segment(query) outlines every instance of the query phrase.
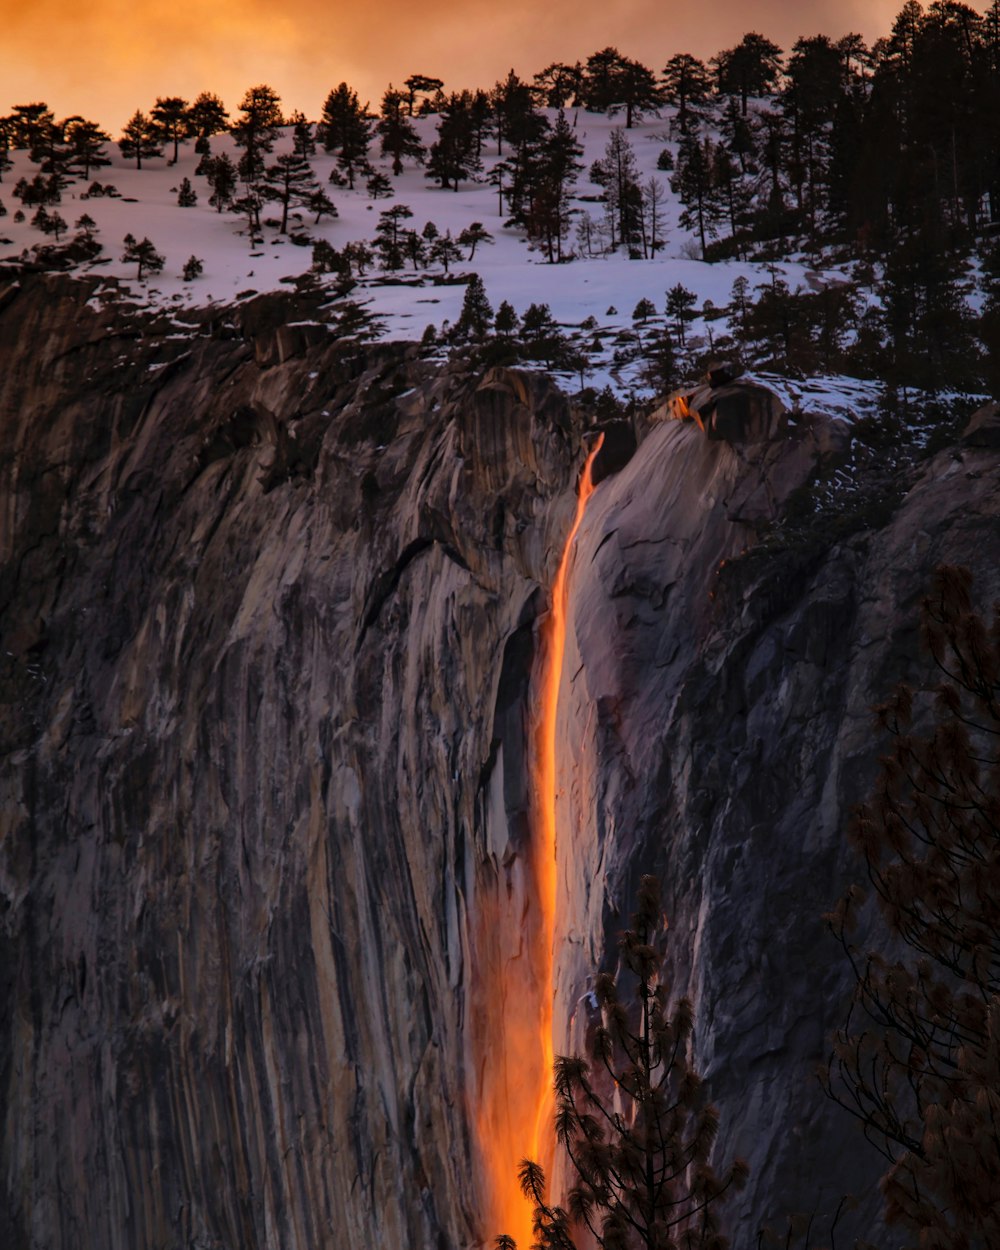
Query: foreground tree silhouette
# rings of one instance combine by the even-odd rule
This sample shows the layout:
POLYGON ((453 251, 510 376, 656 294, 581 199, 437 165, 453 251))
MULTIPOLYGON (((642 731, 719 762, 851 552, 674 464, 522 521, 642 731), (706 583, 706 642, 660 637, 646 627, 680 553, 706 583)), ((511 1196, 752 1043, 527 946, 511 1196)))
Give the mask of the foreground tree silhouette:
POLYGON ((857 809, 851 830, 888 930, 904 958, 859 952, 850 938, 865 893, 854 885, 830 918, 855 968, 857 984, 854 1007, 837 1039, 828 1074, 828 1092, 861 1120, 867 1134, 892 1164, 882 1181, 887 1221, 911 1233, 919 1247, 954 1250, 1000 1245, 1000 740, 1000 604, 989 626, 972 608, 970 571, 941 565, 922 607, 922 638, 942 676, 932 711, 927 696, 902 685, 878 712, 878 721, 891 738, 872 798, 857 809), (916 715, 924 725, 933 711, 928 732, 912 731, 916 715))
MULTIPOLYGON (((749 1170, 738 1159, 720 1176, 709 1161, 719 1122, 717 1110, 707 1102, 701 1080, 689 1059, 693 1018, 690 1000, 681 999, 669 1015, 669 985, 662 980, 663 953, 655 944, 658 931, 665 928, 659 905, 659 883, 655 877, 644 876, 631 926, 620 938, 621 964, 619 975, 600 973, 594 992, 602 1010, 602 1023, 594 1033, 591 1058, 561 1056, 555 1063, 556 1133, 575 1175, 566 1208, 547 1203, 543 1170, 533 1160, 522 1161, 519 1177, 524 1195, 533 1203, 536 1244, 544 1250, 574 1250, 573 1227, 587 1230, 604 1250, 722 1250, 730 1244, 719 1228, 718 1206, 725 1193, 742 1187, 749 1170), (620 982, 629 986, 633 996, 628 1004, 619 997, 620 982)), ((511 1238, 497 1238, 498 1250, 511 1250, 511 1238)))

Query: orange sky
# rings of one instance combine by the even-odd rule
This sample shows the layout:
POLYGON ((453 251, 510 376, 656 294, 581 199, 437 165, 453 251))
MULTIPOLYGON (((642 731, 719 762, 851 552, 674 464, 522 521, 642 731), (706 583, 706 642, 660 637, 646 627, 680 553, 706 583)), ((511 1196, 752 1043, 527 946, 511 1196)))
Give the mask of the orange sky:
POLYGON ((116 131, 137 107, 148 109, 157 95, 179 94, 191 98, 204 88, 218 92, 232 112, 247 86, 266 81, 280 92, 287 112, 298 106, 314 118, 328 89, 345 79, 376 106, 385 85, 416 71, 445 78, 447 88, 491 84, 512 66, 526 78, 554 59, 573 61, 609 44, 657 69, 677 50, 706 57, 736 42, 747 29, 756 29, 787 48, 796 36, 857 30, 870 39, 885 32, 903 0, 757 0, 753 5, 727 0, 543 0, 390 0, 349 4, 335 0, 0 0, 0 113, 16 104, 44 98, 59 116, 79 112, 116 131))

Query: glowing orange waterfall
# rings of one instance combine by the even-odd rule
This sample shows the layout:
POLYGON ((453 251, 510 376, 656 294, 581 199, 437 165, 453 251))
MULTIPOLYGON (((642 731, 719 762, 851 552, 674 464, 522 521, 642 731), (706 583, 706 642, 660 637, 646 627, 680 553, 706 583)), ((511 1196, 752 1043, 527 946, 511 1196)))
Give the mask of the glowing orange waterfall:
POLYGON ((538 903, 542 924, 542 996, 539 1025, 543 1077, 532 1136, 531 1159, 548 1161, 551 1153, 552 1069, 554 1057, 552 1031, 554 987, 554 944, 557 903, 557 795, 556 750, 558 701, 565 649, 568 596, 568 571, 574 543, 593 489, 592 464, 603 443, 604 435, 600 434, 587 456, 578 485, 576 510, 553 585, 551 610, 542 630, 542 663, 535 748, 535 770, 534 853, 538 903))
POLYGON ((565 644, 569 567, 573 546, 593 487, 592 466, 603 440, 602 434, 592 448, 581 472, 575 513, 552 588, 551 609, 541 628, 540 655, 533 691, 536 709, 530 746, 531 856, 529 867, 521 859, 507 866, 507 886, 492 900, 482 899, 474 953, 479 994, 472 1004, 478 1098, 474 1113, 488 1194, 490 1234, 507 1233, 517 1241, 519 1250, 527 1250, 533 1240, 530 1205, 518 1190, 518 1165, 526 1156, 550 1166, 554 1143, 551 1125, 552 1102, 554 946, 556 927, 556 718, 565 644))

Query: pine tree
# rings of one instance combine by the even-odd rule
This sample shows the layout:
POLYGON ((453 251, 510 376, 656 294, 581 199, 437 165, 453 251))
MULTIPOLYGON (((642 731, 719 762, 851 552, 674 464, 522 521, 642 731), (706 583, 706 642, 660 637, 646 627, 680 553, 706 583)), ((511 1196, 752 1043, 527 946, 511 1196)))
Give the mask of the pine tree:
POLYGON ((266 155, 272 151, 282 120, 279 95, 267 84, 261 84, 247 90, 240 104, 240 114, 231 128, 234 142, 242 151, 238 166, 238 174, 248 188, 254 187, 264 173, 266 155))
POLYGON ((511 69, 505 79, 497 82, 490 95, 495 124, 498 157, 502 155, 505 141, 515 148, 523 144, 537 142, 547 127, 546 119, 535 109, 533 90, 511 69))
POLYGON ((683 350, 686 346, 686 325, 692 318, 692 310, 697 302, 697 295, 678 283, 667 292, 665 309, 667 315, 673 319, 678 343, 683 350))
POLYGON ((469 106, 469 124, 474 136, 476 161, 481 159, 487 137, 496 132, 496 119, 491 94, 481 89, 476 89, 471 95, 469 106))
POLYGON ((328 216, 336 219, 338 213, 335 205, 322 188, 317 187, 308 197, 307 206, 310 212, 316 214, 314 223, 318 225, 323 216, 328 216))
POLYGON ((682 139, 677 157, 677 170, 671 181, 671 188, 685 207, 678 221, 684 229, 696 229, 704 260, 707 248, 707 235, 713 234, 718 212, 718 203, 712 165, 713 150, 710 138, 700 139, 690 133, 682 139))
POLYGON ((661 182, 654 177, 650 177, 641 189, 641 205, 640 226, 644 255, 652 259, 665 245, 665 237, 663 232, 666 196, 661 182))
POLYGON ((411 229, 404 232, 401 239, 402 250, 404 254, 410 261, 415 271, 425 264, 427 259, 427 247, 421 235, 418 231, 411 229))
POLYGON ((564 114, 561 110, 555 124, 540 141, 536 155, 531 160, 531 172, 523 197, 526 206, 516 217, 524 223, 530 239, 538 241, 545 250, 549 264, 563 260, 562 245, 570 226, 570 193, 582 168, 579 158, 583 150, 564 114))
POLYGON ((182 272, 182 277, 185 282, 192 281, 203 275, 204 266, 202 260, 192 255, 184 264, 182 272))
POLYGON ((375 128, 380 137, 382 154, 392 158, 392 174, 398 177, 403 171, 405 158, 409 158, 420 164, 424 156, 424 146, 404 110, 408 97, 390 85, 383 96, 380 116, 375 128))
POLYGON ((888 371, 889 380, 897 386, 922 388, 935 392, 950 386, 972 389, 977 383, 977 354, 973 343, 971 316, 960 286, 961 266, 956 256, 949 251, 938 222, 927 222, 918 230, 901 232, 885 262, 881 294, 891 346, 891 361, 888 371))
POLYGON ((565 352, 566 343, 547 303, 531 303, 521 318, 521 332, 527 356, 532 359, 543 361, 551 369, 565 352))
POLYGON ((197 204, 197 194, 188 178, 184 177, 179 187, 177 202, 180 207, 190 207, 197 204))
POLYGON ((534 75, 536 90, 542 93, 545 106, 550 108, 564 109, 574 101, 580 92, 583 76, 583 68, 579 62, 573 65, 558 63, 553 63, 534 75))
POLYGON ((172 164, 177 164, 180 142, 192 136, 194 131, 188 102, 180 97, 158 97, 150 113, 150 121, 159 141, 173 144, 172 164))
POLYGON ((61 202, 61 191, 59 179, 54 176, 47 177, 39 173, 34 176, 30 182, 23 177, 15 184, 13 194, 27 206, 40 205, 49 205, 61 202))
POLYGON ((189 117, 193 133, 201 140, 206 140, 211 136, 227 129, 229 117, 221 99, 213 93, 202 91, 189 108, 189 117))
POLYGON ((293 205, 310 205, 312 196, 320 190, 309 162, 293 152, 280 155, 266 170, 260 185, 262 198, 266 201, 276 201, 281 204, 282 214, 278 233, 287 233, 289 211, 293 205))
POLYGON ((506 338, 510 337, 516 329, 518 324, 517 310, 506 300, 500 303, 496 313, 494 325, 496 333, 506 338))
POLYGON ((356 267, 359 276, 364 276, 366 270, 374 264, 376 257, 374 252, 364 241, 356 241, 345 244, 342 253, 350 271, 350 266, 356 267))
POLYGON ((300 110, 295 110, 288 120, 293 129, 293 151, 296 156, 306 159, 315 155, 316 151, 316 142, 313 132, 313 125, 300 110))
POLYGON ((124 159, 135 159, 137 169, 141 170, 143 158, 154 158, 162 155, 162 149, 159 144, 159 133, 151 118, 137 109, 124 128, 122 138, 117 142, 124 159))
POLYGON ((397 203, 380 214, 375 234, 375 250, 382 268, 388 270, 397 270, 403 267, 403 223, 413 217, 412 210, 406 205, 397 203))
POLYGON ((486 337, 494 317, 492 308, 488 300, 482 280, 478 274, 472 274, 467 285, 461 311, 452 332, 456 338, 480 342, 486 337))
POLYGON ((353 190, 357 174, 368 170, 368 155, 373 121, 366 106, 360 105, 357 94, 344 81, 327 95, 318 129, 318 137, 328 153, 336 154, 338 167, 347 179, 348 185, 353 190))
POLYGON ((828 919, 849 956, 857 980, 854 1007, 837 1037, 829 1071, 828 1092, 862 1122, 867 1136, 881 1147, 890 1164, 882 1183, 887 1221, 922 1246, 953 1250, 1000 1245, 1000 1142, 996 1128, 1000 1102, 1000 608, 986 621, 972 606, 972 575, 965 569, 940 565, 921 607, 921 639, 934 667, 919 690, 902 684, 876 712, 878 728, 890 739, 870 798, 856 810, 849 830, 887 934, 878 938, 894 954, 858 950, 853 935, 866 891, 855 884, 828 919))
POLYGON ((92 170, 111 164, 103 144, 110 142, 110 136, 94 122, 81 118, 73 118, 64 123, 64 139, 68 149, 68 166, 85 180, 89 179, 92 170))
POLYGON ((763 96, 776 86, 781 70, 781 49, 770 40, 756 32, 747 33, 736 47, 719 53, 713 60, 716 72, 716 83, 719 93, 739 97, 742 117, 747 117, 749 96, 763 96))
POLYGON ((313 244, 311 270, 316 273, 334 273, 349 277, 349 264, 344 255, 326 240, 320 239, 313 244))
POLYGON ((441 91, 444 81, 436 77, 420 74, 413 74, 403 81, 407 89, 407 98, 409 116, 413 118, 417 94, 433 95, 441 91))
POLYGON ((431 146, 427 162, 426 177, 436 179, 443 190, 450 188, 457 192, 461 181, 468 179, 481 169, 481 162, 476 153, 476 133, 471 112, 472 96, 468 91, 449 96, 437 129, 437 139, 431 146))
POLYGON ((3 174, 13 165, 9 155, 11 148, 13 136, 13 125, 11 117, 0 117, 0 183, 3 179, 3 174))
POLYGON ((625 110, 625 128, 629 129, 649 113, 655 114, 662 102, 662 96, 653 71, 638 61, 626 58, 618 78, 618 94, 620 98, 611 108, 611 114, 625 110))
POLYGON ((251 185, 244 186, 242 195, 232 201, 229 206, 231 210, 243 217, 246 222, 246 237, 251 251, 264 241, 260 236, 261 224, 261 213, 263 206, 263 199, 260 191, 261 185, 259 181, 251 185))
POLYGON ((458 237, 458 243, 470 249, 467 259, 471 261, 474 257, 476 247, 481 244, 492 245, 494 241, 492 235, 487 231, 480 222, 474 222, 461 231, 458 237))
POLYGON ((672 339, 666 327, 661 327, 649 338, 644 346, 641 375, 643 382, 651 388, 657 396, 665 396, 678 385, 678 377, 676 355, 672 339))
POLYGON ((394 194, 394 190, 391 180, 380 171, 376 171, 366 180, 366 190, 371 199, 392 198, 394 194))
POLYGON ((31 224, 45 234, 56 234, 57 243, 62 233, 67 229, 67 224, 58 212, 50 214, 44 205, 40 205, 32 218, 31 224))
POLYGON ((787 83, 782 94, 782 109, 791 122, 789 162, 790 176, 799 214, 811 237, 815 240, 821 207, 827 200, 826 190, 830 165, 830 121, 846 103, 847 83, 842 50, 823 35, 796 40, 787 67, 787 83))
POLYGON ((621 127, 612 130, 603 158, 591 167, 591 179, 604 188, 611 235, 611 246, 625 245, 632 252, 641 242, 640 220, 642 197, 638 179, 639 172, 634 152, 621 127))
POLYGON ((581 95, 585 106, 589 111, 615 113, 625 109, 627 130, 646 113, 656 109, 661 101, 661 95, 653 72, 640 63, 624 56, 614 47, 608 47, 591 55, 587 60, 581 85, 581 95))
POLYGON ((27 149, 31 160, 39 164, 51 142, 51 137, 55 123, 54 114, 45 102, 33 102, 28 104, 14 106, 9 119, 12 147, 19 149, 27 149))
POLYGON ((677 108, 673 123, 682 135, 687 134, 696 116, 691 105, 701 104, 707 97, 711 87, 711 77, 707 65, 689 53, 678 53, 668 61, 662 72, 663 99, 677 108))
POLYGON ((135 263, 137 267, 137 279, 141 281, 145 273, 158 273, 164 268, 165 258, 162 254, 158 253, 148 237, 144 237, 141 241, 137 241, 132 234, 128 233, 123 240, 125 249, 121 257, 122 263, 135 263))
POLYGON ((537 1244, 550 1250, 574 1250, 573 1226, 585 1231, 602 1250, 722 1250, 730 1244, 719 1228, 719 1207, 728 1192, 740 1189, 749 1172, 739 1159, 719 1175, 708 1160, 720 1124, 717 1110, 709 1104, 689 1055, 694 1011, 686 998, 671 1008, 658 936, 662 926, 657 879, 646 875, 641 882, 632 926, 620 938, 621 974, 598 973, 593 992, 602 1012, 602 1023, 595 1031, 591 1058, 560 1056, 555 1062, 556 1136, 567 1154, 574 1178, 566 1209, 548 1202, 542 1168, 526 1159, 519 1170, 522 1190, 533 1205, 537 1244))
POLYGON ((450 264, 462 260, 463 256, 461 248, 452 236, 450 230, 446 230, 443 235, 437 235, 429 245, 429 256, 432 263, 440 263, 448 274, 450 264))
POLYGON ((206 177, 212 191, 209 202, 220 213, 230 205, 235 194, 238 180, 237 168, 227 153, 223 153, 216 157, 207 159, 206 177))

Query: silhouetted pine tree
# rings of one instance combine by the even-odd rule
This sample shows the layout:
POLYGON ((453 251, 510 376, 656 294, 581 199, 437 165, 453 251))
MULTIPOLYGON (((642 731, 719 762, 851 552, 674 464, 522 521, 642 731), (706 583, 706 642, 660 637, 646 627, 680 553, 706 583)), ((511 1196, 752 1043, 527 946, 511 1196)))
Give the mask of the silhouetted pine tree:
POLYGON ((612 113, 625 112, 625 129, 630 129, 636 121, 657 108, 663 99, 654 72, 641 63, 624 56, 614 47, 608 47, 591 55, 587 60, 580 86, 580 94, 585 107, 591 111, 612 113))
POLYGON ((386 270, 396 270, 403 267, 403 241, 404 227, 403 223, 413 217, 412 210, 406 205, 397 203, 380 214, 376 229, 375 248, 381 267, 386 270))
POLYGON ((189 108, 189 116, 193 132, 200 140, 206 140, 215 134, 223 131, 228 127, 229 115, 220 98, 212 92, 201 92, 189 108))
POLYGON ((659 882, 647 875, 642 878, 632 927, 620 937, 621 972, 597 974, 594 992, 603 1017, 594 1033, 590 1058, 560 1056, 555 1063, 556 1135, 569 1160, 574 1178, 566 1208, 548 1202, 542 1170, 536 1162, 524 1160, 519 1171, 522 1190, 534 1206, 536 1244, 556 1250, 572 1250, 574 1227, 587 1232, 603 1250, 669 1250, 680 1245, 692 1250, 724 1250, 730 1243, 720 1229, 719 1210, 726 1193, 740 1189, 749 1172, 739 1159, 719 1175, 709 1161, 719 1122, 717 1110, 709 1104, 689 1053, 694 1011, 686 998, 670 1006, 669 985, 663 976, 659 882))
POLYGON ((541 95, 544 105, 549 108, 562 109, 574 102, 579 94, 583 78, 583 69, 579 62, 572 65, 558 62, 554 62, 533 76, 537 92, 541 95))
POLYGON ((307 159, 293 152, 280 155, 266 170, 261 183, 261 194, 265 200, 279 202, 282 212, 279 233, 287 233, 289 210, 295 205, 310 205, 312 196, 320 189, 307 159))
POLYGON ((642 204, 641 189, 638 182, 638 167, 633 150, 621 127, 612 130, 603 157, 591 166, 590 179, 604 188, 608 223, 610 227, 612 248, 624 244, 632 253, 641 243, 640 217, 642 204))
POLYGON ((239 175, 247 187, 254 187, 263 175, 266 155, 272 151, 282 120, 279 95, 267 84, 261 84, 247 90, 240 104, 240 113, 232 127, 233 141, 242 151, 238 166, 239 175))
POLYGON ((457 240, 460 245, 469 247, 470 251, 467 259, 471 261, 474 257, 476 247, 480 244, 492 245, 494 241, 492 235, 486 231, 481 222, 474 222, 460 232, 457 240))
POLYGON ((851 960, 857 980, 855 1002, 830 1061, 828 1092, 861 1120, 867 1136, 879 1146, 891 1164, 882 1182, 887 1221, 934 1250, 963 1250, 1000 1244, 1000 918, 1000 608, 988 622, 972 608, 970 571, 940 565, 921 609, 921 636, 937 670, 921 691, 902 684, 877 713, 878 726, 890 739, 871 798, 856 810, 850 832, 890 939, 902 953, 898 958, 856 948, 852 935, 865 892, 854 885, 829 919, 851 960))
POLYGON ((54 114, 45 102, 33 102, 28 104, 14 106, 9 118, 10 138, 13 147, 19 149, 27 149, 31 160, 36 163, 40 163, 51 141, 51 136, 55 123, 54 114))
POLYGON ((485 338, 494 319, 494 313, 487 297, 481 277, 473 273, 466 288, 461 311, 452 332, 456 338, 480 342, 485 338))
POLYGON ((162 155, 158 130, 152 119, 137 109, 124 127, 122 137, 117 143, 124 158, 136 160, 136 169, 142 169, 142 160, 157 157, 162 155))
POLYGON ((293 151, 297 156, 306 159, 316 154, 316 144, 313 125, 300 110, 295 110, 288 119, 293 129, 293 151))
POLYGON ((177 163, 180 142, 192 136, 195 132, 190 113, 188 102, 180 97, 157 98, 150 112, 150 121, 160 143, 172 143, 173 147, 172 163, 177 163))
POLYGON ((360 173, 367 173, 369 168, 368 157, 373 121, 367 107, 360 105, 357 93, 342 81, 327 97, 316 134, 325 150, 336 155, 338 167, 346 178, 349 188, 354 189, 355 177, 360 173))
POLYGON ((662 71, 662 93, 664 101, 676 107, 676 113, 671 125, 685 135, 698 117, 692 106, 707 100, 712 82, 707 66, 697 58, 688 53, 679 53, 671 57, 662 71))
POLYGON ((701 140, 692 132, 682 139, 678 154, 676 172, 670 182, 671 188, 685 207, 679 219, 682 228, 696 230, 704 259, 707 249, 707 238, 714 234, 716 221, 719 214, 719 202, 713 168, 713 145, 708 137, 701 140))
POLYGON ((764 96, 775 88, 781 72, 781 49, 770 40, 756 32, 747 33, 736 47, 721 52, 711 61, 715 69, 716 85, 719 93, 739 98, 741 115, 747 117, 749 96, 764 96))
POLYGON ((461 182, 470 178, 482 167, 477 152, 476 128, 472 112, 473 97, 469 91, 450 94, 443 109, 437 132, 437 139, 431 146, 427 160, 426 177, 436 179, 443 190, 450 188, 457 192, 461 182))
POLYGON ((583 167, 579 160, 583 150, 561 110, 554 126, 546 132, 528 158, 527 152, 520 153, 523 169, 519 191, 512 217, 515 222, 524 226, 530 240, 541 245, 550 264, 563 260, 563 244, 570 227, 570 193, 583 167))
POLYGON ((443 80, 435 77, 421 74, 413 74, 403 81, 407 91, 408 115, 413 117, 418 95, 432 96, 443 88, 443 80))
POLYGON ((64 123, 64 139, 68 152, 67 167, 87 181, 90 177, 91 170, 111 164, 103 145, 110 141, 110 136, 94 122, 81 118, 73 118, 64 123))
POLYGON ((220 213, 229 206, 236 192, 238 178, 236 166, 226 152, 216 157, 209 157, 206 162, 205 175, 212 192, 208 200, 220 213))
POLYGON ((383 96, 380 117, 376 124, 376 130, 380 137, 382 154, 392 157, 392 174, 397 177, 402 173, 404 159, 409 158, 420 164, 424 155, 424 146, 404 109, 408 97, 390 85, 383 96))

